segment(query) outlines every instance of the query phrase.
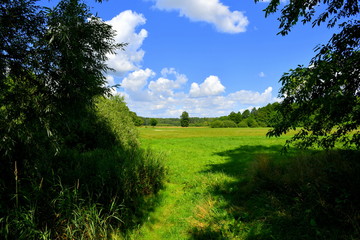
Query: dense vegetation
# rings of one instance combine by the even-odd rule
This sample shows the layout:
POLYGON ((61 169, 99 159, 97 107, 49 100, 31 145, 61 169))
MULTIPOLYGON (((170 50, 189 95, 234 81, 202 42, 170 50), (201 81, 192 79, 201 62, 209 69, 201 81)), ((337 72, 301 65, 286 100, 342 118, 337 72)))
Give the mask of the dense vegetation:
MULTIPOLYGON (((280 104, 276 102, 259 108, 254 108, 250 111, 251 110, 246 110, 241 113, 240 111, 236 113, 232 111, 229 115, 225 116, 209 118, 207 117, 202 118, 196 117, 191 117, 187 112, 183 112, 180 118, 156 118, 159 126, 175 126, 206 127, 219 128, 250 127, 254 128, 257 127, 270 127, 274 125, 276 111, 276 107, 280 104)), ((143 122, 145 126, 151 125, 151 118, 143 118, 143 122)), ((302 124, 300 122, 299 126, 302 124)))
POLYGON ((132 120, 134 116, 120 97, 109 97, 103 73, 109 70, 106 64, 106 55, 127 44, 116 44, 113 39, 114 33, 110 26, 90 12, 88 5, 76 0, 62 0, 52 9, 44 9, 37 5, 35 0, 1 1, 0 8, 0 103, 0 233, 1 239, 91 239, 108 238, 113 232, 122 231, 141 221, 143 210, 142 206, 151 206, 142 202, 160 189, 165 172, 161 162, 161 157, 148 150, 141 149, 137 137, 137 132, 132 120))

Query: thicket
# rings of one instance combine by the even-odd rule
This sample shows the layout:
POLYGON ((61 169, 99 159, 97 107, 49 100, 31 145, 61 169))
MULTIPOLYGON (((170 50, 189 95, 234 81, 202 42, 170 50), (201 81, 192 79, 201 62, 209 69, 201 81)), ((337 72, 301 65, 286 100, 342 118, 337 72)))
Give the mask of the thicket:
POLYGON ((0 235, 2 239, 107 239, 118 231, 123 231, 141 221, 148 197, 160 189, 165 173, 160 156, 149 150, 142 149, 137 139, 137 133, 132 120, 133 116, 121 98, 109 96, 103 73, 109 70, 106 65, 107 55, 126 45, 114 43, 114 30, 90 12, 88 5, 76 0, 62 0, 52 9, 44 9, 37 5, 35 0, 21 0, 19 1, 2 1, 0 5, 0 29, 1 33, 0 46, 0 164, 0 235))

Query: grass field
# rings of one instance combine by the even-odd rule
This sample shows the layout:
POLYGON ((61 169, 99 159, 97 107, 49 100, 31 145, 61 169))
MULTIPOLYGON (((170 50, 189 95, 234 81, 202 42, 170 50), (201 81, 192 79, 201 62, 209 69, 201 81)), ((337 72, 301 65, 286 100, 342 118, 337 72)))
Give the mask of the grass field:
MULTIPOLYGON (((294 164, 288 164, 290 158, 301 154, 293 149, 286 155, 281 154, 282 146, 291 134, 278 138, 266 138, 267 128, 250 129, 174 128, 158 128, 140 128, 141 143, 145 147, 149 147, 165 155, 168 176, 165 188, 160 191, 156 203, 144 223, 129 234, 129 239, 233 239, 277 239, 281 240, 294 239, 356 239, 345 234, 349 233, 359 237, 358 211, 348 218, 355 223, 339 232, 336 227, 349 220, 333 221, 330 210, 338 207, 342 210, 333 216, 345 215, 342 211, 352 198, 347 195, 332 205, 333 196, 331 191, 337 191, 333 183, 338 184, 338 189, 343 189, 348 186, 339 184, 338 178, 329 179, 316 169, 335 169, 342 168, 346 171, 351 168, 342 161, 336 165, 326 160, 320 166, 315 159, 302 159, 294 164), (290 165, 290 170, 273 167, 272 163, 286 166, 290 165), (324 209, 325 215, 321 215, 316 209, 324 209), (318 219, 326 219, 320 225, 318 219), (329 195, 331 200, 325 199, 329 195)), ((342 178, 344 182, 360 182, 358 170, 352 173, 353 179, 342 178)), ((352 184, 353 188, 350 192, 357 194, 357 184, 352 184)))
POLYGON ((264 137, 268 129, 222 129, 200 128, 141 128, 140 133, 142 144, 164 153, 166 157, 169 174, 166 186, 160 193, 158 205, 150 215, 147 222, 132 234, 132 239, 213 239, 224 238, 245 239, 251 232, 261 228, 261 221, 242 223, 238 220, 240 214, 247 214, 238 208, 234 194, 246 176, 247 169, 256 158, 265 154, 275 158, 280 156, 279 152, 287 137, 276 139, 271 139, 264 137))

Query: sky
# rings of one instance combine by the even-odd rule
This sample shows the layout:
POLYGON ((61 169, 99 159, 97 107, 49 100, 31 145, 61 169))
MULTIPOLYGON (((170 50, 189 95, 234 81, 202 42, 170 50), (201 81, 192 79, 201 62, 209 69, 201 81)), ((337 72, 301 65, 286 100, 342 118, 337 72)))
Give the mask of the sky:
MULTIPOLYGON (((113 27, 116 32, 116 41, 120 43, 128 43, 124 51, 119 50, 116 55, 108 55, 108 65, 115 71, 105 73, 108 85, 120 84, 119 88, 113 90, 113 94, 123 95, 130 110, 143 117, 179 117, 183 111, 187 111, 191 117, 217 117, 227 115, 232 111, 236 112, 263 106, 280 100, 277 95, 282 84, 278 82, 284 73, 301 65, 307 66, 314 55, 314 48, 319 44, 326 44, 334 32, 323 26, 312 28, 311 24, 303 25, 298 23, 287 36, 276 35, 279 31, 278 13, 265 18, 263 10, 268 4, 267 0, 255 4, 253 0, 109 0, 99 4, 92 0, 84 1, 91 7, 91 11, 113 27)), ((44 5, 54 5, 57 1, 41 0, 44 5)), ((283 0, 280 7, 285 6, 287 0, 283 0)))

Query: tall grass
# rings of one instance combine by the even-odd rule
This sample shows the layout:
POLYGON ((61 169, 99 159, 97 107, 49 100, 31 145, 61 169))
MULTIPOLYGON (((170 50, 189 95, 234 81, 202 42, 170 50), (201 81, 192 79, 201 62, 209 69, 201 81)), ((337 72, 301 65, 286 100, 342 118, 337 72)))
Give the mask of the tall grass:
POLYGON ((161 188, 166 171, 162 164, 162 157, 149 150, 138 149, 130 151, 126 151, 119 149, 98 149, 90 152, 80 153, 74 150, 64 151, 53 160, 51 168, 43 166, 40 170, 42 179, 21 179, 19 198, 20 202, 19 207, 13 205, 0 220, 0 235, 6 239, 108 239, 115 230, 121 229, 125 230, 133 225, 135 220, 140 220, 135 217, 141 215, 141 207, 146 197, 155 193, 161 188))
POLYGON ((149 149, 141 148, 137 139, 137 131, 129 116, 130 112, 121 98, 107 99, 103 98, 99 100, 96 115, 79 124, 80 128, 67 137, 56 155, 47 152, 44 146, 41 153, 31 149, 27 152, 21 152, 18 158, 22 160, 21 167, 9 165, 7 170, 1 169, 0 181, 0 239, 110 239, 114 234, 120 235, 135 225, 141 224, 146 215, 146 210, 152 197, 157 193, 162 186, 166 172, 163 162, 163 157, 149 149))
POLYGON ((275 215, 269 216, 273 224, 277 223, 287 227, 289 232, 293 231, 294 235, 298 234, 297 239, 360 239, 360 190, 359 186, 360 182, 360 154, 357 152, 337 150, 336 151, 305 153, 299 154, 287 161, 280 164, 263 155, 259 157, 253 164, 250 176, 251 194, 262 195, 266 198, 270 199, 269 204, 279 211, 283 212, 285 218, 275 217, 275 215), (296 224, 296 226, 289 227, 289 223, 296 224), (287 218, 288 224, 283 221, 287 218))

